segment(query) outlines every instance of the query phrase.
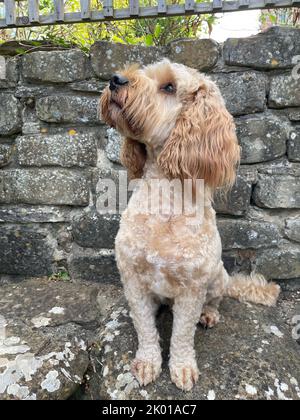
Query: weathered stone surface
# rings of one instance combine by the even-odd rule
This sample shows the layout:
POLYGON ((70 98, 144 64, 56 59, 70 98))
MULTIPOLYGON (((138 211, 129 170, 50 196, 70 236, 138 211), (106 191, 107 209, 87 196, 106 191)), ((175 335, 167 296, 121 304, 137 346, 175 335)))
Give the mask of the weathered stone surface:
POLYGON ((72 226, 73 227, 72 231, 75 242, 82 247, 89 248, 104 248, 113 249, 115 240, 119 227, 120 215, 102 215, 95 211, 91 211, 82 215, 74 220, 72 226))
POLYGON ((0 204, 40 204, 59 205, 86 206, 89 202, 89 194, 88 183, 83 174, 65 170, 42 170, 38 169, 32 170, 25 170, 15 169, 15 170, 0 171, 0 204))
POLYGON ((261 207, 272 208, 300 208, 300 177, 287 175, 268 175, 260 174, 258 178, 258 183, 254 191, 254 199, 256 204, 261 207))
POLYGON ((260 221, 246 220, 220 219, 218 221, 218 227, 221 235, 223 250, 238 249, 259 249, 265 247, 277 246, 281 238, 279 230, 276 224, 259 222, 260 221))
POLYGON ((107 131, 107 143, 105 148, 106 154, 109 160, 113 162, 121 164, 120 155, 121 148, 122 142, 122 138, 118 132, 114 129, 110 127, 107 131))
MULTIPOLYGON (((94 285, 76 284, 62 281, 58 282, 38 279, 23 281, 19 284, 0 285, 0 352, 1 356, 0 387, 0 400, 10 400, 60 400, 69 398, 83 381, 89 362, 87 349, 102 318, 102 310, 99 305, 105 306, 101 300, 97 301, 99 289, 94 285)), ((104 291, 108 307, 111 297, 104 291)), ((103 314, 107 313, 104 307, 103 314)))
POLYGON ((276 75, 271 78, 269 100, 269 107, 274 108, 295 107, 300 106, 300 86, 299 79, 292 74, 287 74, 285 75, 276 75))
POLYGON ((288 238, 294 241, 299 242, 300 242, 300 216, 296 216, 291 218, 286 219, 285 224, 285 233, 288 238))
POLYGON ((296 162, 300 162, 300 127, 297 127, 291 132, 290 137, 288 144, 288 154, 289 160, 296 162))
POLYGON ((255 113, 264 111, 266 102, 266 94, 267 80, 264 74, 253 72, 246 72, 242 73, 224 74, 213 75, 212 78, 218 85, 222 93, 226 103, 226 105, 230 113, 237 116, 242 115, 255 113))
POLYGON ((0 226, 0 273, 7 274, 29 276, 38 276, 50 274, 52 271, 52 256, 54 251, 49 236, 49 232, 44 229, 35 229, 19 226, 0 226))
POLYGON ((37 115, 42 121, 60 123, 100 123, 98 115, 98 109, 99 97, 69 96, 64 96, 54 95, 46 97, 39 98, 36 103, 36 107, 37 115))
POLYGON ((201 71, 207 71, 213 68, 217 61, 219 56, 219 47, 218 43, 210 39, 184 39, 169 43, 169 51, 168 55, 172 62, 181 63, 190 67, 195 68, 201 71))
POLYGON ((241 163, 246 164, 258 163, 275 159, 286 154, 286 145, 292 127, 286 118, 279 118, 275 116, 266 114, 261 115, 249 116, 236 119, 237 133, 242 150, 241 163))
POLYGON ((52 223, 71 222, 74 217, 74 212, 78 213, 77 210, 73 210, 68 207, 64 207, 58 206, 56 207, 50 206, 10 205, 4 204, 6 205, 0 205, 0 223, 18 223, 22 224, 33 223, 52 223))
POLYGON ((0 168, 1 168, 8 165, 10 163, 12 156, 12 146, 3 144, 0 144, 0 168))
POLYGON ((69 270, 72 278, 78 280, 84 280, 102 283, 119 282, 119 274, 116 265, 114 251, 105 249, 94 251, 95 250, 81 248, 74 245, 72 254, 68 262, 69 270))
POLYGON ((97 160, 97 155, 96 138, 90 134, 84 135, 71 135, 65 134, 67 135, 54 135, 50 136, 42 135, 29 136, 19 137, 16 142, 17 156, 18 163, 22 166, 35 166, 39 167, 44 166, 60 166, 65 168, 79 166, 77 167, 96 166, 97 160))
POLYGON ((127 64, 132 64, 137 63, 143 66, 149 64, 154 63, 163 58, 166 54, 166 50, 164 48, 137 46, 139 45, 126 45, 119 43, 115 43, 115 44, 104 41, 97 41, 91 48, 91 61, 94 72, 99 77, 105 79, 110 79, 113 73, 127 64))
POLYGON ((9 135, 19 132, 21 128, 21 110, 20 105, 18 101, 12 94, 8 93, 0 93, 0 136, 9 135))
POLYGON ((82 92, 97 93, 101 94, 106 86, 108 82, 103 82, 98 79, 94 78, 83 81, 79 81, 73 83, 69 86, 72 90, 82 92))
POLYGON ((295 28, 287 28, 273 27, 268 30, 257 35, 247 38, 233 39, 229 39, 225 42, 224 49, 224 56, 226 64, 230 65, 252 67, 258 69, 280 69, 293 68, 295 64, 294 60, 295 56, 300 55, 300 30, 295 28))
POLYGON ((200 380, 190 392, 184 392, 178 389, 171 383, 168 365, 169 342, 172 326, 172 318, 168 310, 164 310, 158 317, 158 326, 162 340, 163 354, 163 365, 162 374, 155 383, 141 388, 130 371, 130 364, 133 359, 137 346, 137 336, 129 317, 127 303, 121 299, 108 316, 99 334, 99 344, 102 350, 96 356, 101 376, 96 383, 91 382, 88 397, 115 400, 140 400, 144 399, 155 400, 205 400, 209 399, 224 400, 278 400, 289 399, 300 400, 298 385, 300 381, 299 354, 299 347, 292 338, 291 329, 281 317, 277 308, 267 308, 260 306, 249 306, 226 298, 221 307, 222 321, 213 329, 208 331, 198 328, 195 339, 196 355, 200 372, 200 380))
POLYGON ((43 41, 38 41, 39 45, 38 46, 36 41, 26 40, 20 41, 7 41, 1 44, 0 49, 0 55, 9 56, 19 56, 20 52, 27 53, 32 52, 32 50, 37 51, 53 51, 54 49, 59 50, 65 51, 67 49, 64 47, 60 47, 51 42, 47 40, 43 41))
POLYGON ((18 84, 15 91, 15 95, 16 97, 27 101, 25 102, 28 103, 34 104, 33 98, 34 99, 40 97, 48 96, 54 94, 56 90, 56 87, 52 85, 46 85, 48 86, 40 85, 22 84, 18 84))
POLYGON ((291 245, 278 249, 273 249, 265 250, 261 252, 257 253, 256 266, 256 271, 262 274, 268 278, 276 280, 277 279, 294 279, 300 277, 300 247, 296 245, 291 245))
POLYGON ((19 72, 18 59, 16 58, 9 58, 3 59, 5 58, 0 56, 1 64, 1 68, 3 71, 3 65, 4 61, 5 63, 4 75, 1 71, 0 73, 0 89, 14 88, 16 85, 18 81, 19 77, 19 72))
POLYGON ((287 114, 290 120, 293 121, 300 121, 300 108, 290 108, 292 109, 288 109, 287 114))
POLYGON ((85 79, 90 75, 89 62, 88 58, 81 50, 67 50, 69 51, 33 52, 22 57, 22 74, 24 79, 31 82, 34 81, 40 82, 65 83, 73 82, 79 80, 85 79))
POLYGON ((250 205, 250 201, 252 189, 252 181, 242 174, 238 174, 236 183, 228 193, 216 194, 215 199, 214 206, 217 212, 222 214, 241 215, 246 213, 250 205))

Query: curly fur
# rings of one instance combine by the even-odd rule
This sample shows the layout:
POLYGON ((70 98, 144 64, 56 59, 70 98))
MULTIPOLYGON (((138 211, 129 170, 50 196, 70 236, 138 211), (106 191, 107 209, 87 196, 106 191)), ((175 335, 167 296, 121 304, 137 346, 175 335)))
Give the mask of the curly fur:
MULTIPOLYGON (((164 61, 144 68, 132 67, 126 68, 121 74, 129 79, 128 84, 112 91, 108 87, 103 93, 100 104, 102 119, 125 136, 122 152, 122 162, 129 170, 131 177, 142 177, 144 181, 135 191, 122 217, 120 229, 116 239, 116 257, 125 291, 131 310, 131 314, 138 335, 139 347, 131 369, 141 384, 146 385, 156 379, 161 371, 162 358, 155 318, 157 307, 157 298, 163 299, 167 298, 173 301, 174 322, 171 342, 169 367, 172 381, 182 390, 190 390, 199 377, 194 348, 194 337, 196 325, 199 321, 207 327, 213 327, 219 320, 218 306, 225 295, 244 301, 246 300, 267 305, 275 305, 280 288, 272 283, 268 283, 260 276, 238 276, 230 278, 223 266, 221 241, 216 222, 216 217, 211 198, 215 189, 222 186, 229 187, 233 184, 240 154, 233 118, 227 111, 219 90, 211 80, 194 69, 164 61), (147 202, 150 192, 154 193, 151 181, 155 179, 161 180, 166 178, 181 181, 174 185, 174 197, 165 197, 161 191, 158 199, 164 198, 171 205, 182 192, 181 187, 185 179, 203 179, 206 185, 201 197, 204 204, 204 212, 196 223, 190 224, 191 214, 175 214, 172 205, 167 213, 154 214, 136 211, 140 204, 147 202), (174 88, 173 94, 165 92, 164 86, 171 83, 174 88)), ((189 203, 191 207, 195 206, 193 194, 189 203)))

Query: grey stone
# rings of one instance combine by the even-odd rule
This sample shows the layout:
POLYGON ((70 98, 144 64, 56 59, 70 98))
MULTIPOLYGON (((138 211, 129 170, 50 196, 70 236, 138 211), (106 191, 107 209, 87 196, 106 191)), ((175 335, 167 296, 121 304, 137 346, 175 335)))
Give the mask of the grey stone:
POLYGON ((101 375, 97 382, 91 382, 88 392, 88 398, 98 398, 108 400, 203 400, 211 399, 222 400, 277 400, 288 399, 299 400, 298 384, 300 380, 299 355, 299 347, 292 338, 291 329, 286 324, 277 308, 267 308, 260 306, 249 306, 227 299, 221 304, 222 321, 213 329, 208 331, 198 328, 196 332, 195 341, 196 355, 200 372, 200 379, 191 391, 183 392, 171 383, 168 365, 169 341, 172 328, 172 318, 169 310, 162 311, 157 320, 163 351, 163 362, 162 373, 156 382, 142 388, 130 372, 130 364, 137 348, 137 336, 129 316, 126 302, 122 298, 113 308, 100 330, 98 342, 101 349, 95 356, 99 369, 97 373, 101 375))
POLYGON ((126 45, 119 43, 111 43, 104 41, 97 41, 91 48, 91 61, 94 72, 99 77, 105 79, 110 79, 113 73, 122 68, 127 64, 133 64, 137 63, 143 65, 154 63, 162 59, 166 54, 166 49, 155 47, 147 47, 136 45, 126 45))
MULTIPOLYGON (((6 58, 5 61, 5 78, 1 77, 0 80, 0 89, 5 89, 14 88, 16 85, 19 79, 19 70, 18 59, 16 58, 6 58)), ((0 59, 4 59, 1 56, 0 59)), ((3 76, 2 73, 1 76, 3 76)))
POLYGON ((281 238, 278 227, 275 224, 250 220, 249 220, 218 219, 218 225, 219 231, 221 235, 223 250, 240 249, 257 249, 275 246, 277 246, 281 238))
POLYGON ((16 223, 20 224, 35 223, 52 223, 71 222, 74 216, 73 211, 69 208, 57 207, 49 206, 11 205, 0 205, 0 223, 16 223))
POLYGON ((242 150, 241 163, 244 164, 249 164, 273 160, 286 154, 286 145, 291 130, 291 126, 286 118, 279 118, 275 116, 266 114, 249 116, 236 119, 237 133, 242 150))
POLYGON ((97 93, 101 94, 106 86, 108 82, 103 82, 98 79, 94 78, 83 81, 75 82, 71 84, 69 86, 72 90, 82 92, 97 93))
POLYGON ((46 52, 40 51, 25 55, 22 58, 22 74, 24 79, 28 81, 59 83, 67 83, 79 80, 86 79, 90 74, 88 57, 81 50, 69 50, 65 51, 56 51, 46 52))
POLYGON ((88 205, 89 201, 89 191, 87 179, 82 173, 65 170, 51 170, 47 169, 43 170, 39 169, 29 170, 14 169, 0 172, 0 204, 38 204, 84 206, 88 205))
MULTIPOLYGON (((98 305, 97 296, 99 289, 94 285, 78 284, 62 281, 35 279, 37 280, 25 280, 17 284, 1 285, 0 290, 0 305, 1 309, 0 322, 1 375, 0 388, 0 400, 59 400, 68 399, 80 387, 89 364, 88 346, 92 341, 95 329, 100 325, 102 311, 98 305)), ((108 293, 104 292, 108 299, 111 298, 108 293)))
POLYGON ((120 155, 121 148, 123 140, 119 133, 114 129, 110 127, 107 131, 107 143, 105 148, 106 154, 109 160, 113 162, 121 164, 120 155))
POLYGON ((67 135, 53 135, 51 136, 41 135, 18 137, 16 144, 18 165, 25 166, 38 166, 36 167, 46 166, 77 167, 96 166, 97 160, 97 155, 96 138, 93 136, 88 134, 84 135, 71 135, 65 134, 67 135))
POLYGON ((250 201, 252 189, 252 181, 247 179, 247 177, 241 174, 238 174, 236 182, 230 191, 224 193, 216 194, 214 204, 216 211, 221 214, 240 215, 244 215, 248 210, 250 205, 250 201))
POLYGON ((12 152, 13 150, 11 145, 0 144, 0 168, 1 168, 8 165, 10 163, 12 156, 12 152))
POLYGON ((115 237, 116 237, 119 227, 120 217, 119 215, 105 215, 99 214, 96 210, 83 214, 74 220, 72 224, 72 231, 75 242, 82 247, 89 248, 103 248, 110 249, 114 248, 115 237))
POLYGON ((212 79, 217 83, 225 100, 228 109, 230 113, 237 116, 241 115, 250 114, 257 112, 261 112, 265 110, 267 90, 267 80, 264 74, 247 71, 249 72, 225 74, 212 75, 212 79))
POLYGON ((64 96, 55 95, 37 99, 36 106, 37 117, 46 122, 65 123, 100 123, 98 115, 98 109, 99 97, 69 96, 64 96))
POLYGON ((25 101, 34 105, 34 103, 33 99, 40 97, 50 96, 50 95, 54 94, 56 90, 56 86, 40 85, 36 85, 38 86, 27 84, 18 84, 15 91, 15 96, 25 101))
POLYGON ((262 251, 257 254, 256 265, 256 271, 262 274, 267 278, 276 280, 279 279, 283 280, 286 279, 294 279, 300 277, 300 249, 299 245, 288 245, 279 249, 271 249, 262 251))
POLYGON ((299 78, 293 76, 293 74, 288 74, 284 75, 276 75, 271 78, 269 100, 269 107, 274 108, 295 107, 300 106, 300 87, 299 78))
POLYGON ((210 39, 184 39, 169 43, 169 57, 172 61, 177 63, 181 63, 192 68, 195 68, 201 71, 208 71, 214 67, 218 59, 220 53, 218 43, 210 39))
POLYGON ((225 42, 224 49, 224 55, 226 64, 230 65, 252 67, 258 69, 280 69, 293 68, 295 64, 294 57, 300 54, 300 30, 295 28, 287 28, 273 27, 268 30, 248 38, 233 39, 229 39, 225 42))
POLYGON ((290 137, 288 144, 288 157, 290 161, 299 162, 300 162, 300 127, 295 127, 293 131, 291 132, 290 137))
POLYGON ((292 108, 287 110, 287 114, 290 120, 293 121, 300 121, 300 108, 292 108))
POLYGON ((294 241, 299 242, 300 242, 300 216, 297 216, 293 217, 286 219, 285 224, 285 233, 288 238, 294 241))
POLYGON ((12 94, 8 93, 0 93, 0 136, 9 135, 17 133, 21 130, 21 110, 19 102, 12 94))
POLYGON ((92 281, 99 283, 104 283, 119 282, 119 274, 116 265, 114 251, 105 249, 95 251, 95 250, 81 248, 74 245, 72 254, 68 262, 69 271, 73 279, 92 281))
POLYGON ((300 208, 300 177, 287 175, 268 175, 260 174, 258 178, 258 183, 254 191, 254 200, 257 205, 261 207, 272 208, 300 208))
POLYGON ((38 276, 47 275, 52 272, 52 256, 54 251, 49 238, 49 232, 44 229, 35 229, 19 226, 0 226, 0 272, 3 274, 7 274, 29 276, 38 276))

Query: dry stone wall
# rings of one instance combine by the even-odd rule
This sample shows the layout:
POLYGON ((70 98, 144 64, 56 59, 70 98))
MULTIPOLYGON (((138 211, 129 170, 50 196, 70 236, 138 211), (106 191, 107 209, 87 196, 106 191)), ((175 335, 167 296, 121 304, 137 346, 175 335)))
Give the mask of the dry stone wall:
POLYGON ((119 215, 101 215, 96 211, 97 185, 102 178, 118 179, 118 171, 122 169, 119 159, 120 139, 117 134, 99 121, 97 109, 100 94, 111 74, 128 62, 147 64, 165 57, 189 65, 209 74, 217 82, 236 121, 239 140, 242 147, 242 159, 237 181, 227 200, 217 198, 215 205, 219 214, 219 226, 223 240, 224 260, 230 271, 251 270, 255 269, 270 278, 287 281, 300 278, 300 78, 296 64, 300 61, 300 30, 273 28, 267 32, 250 38, 227 40, 222 46, 211 40, 179 40, 163 48, 133 46, 96 42, 88 56, 79 50, 51 51, 36 51, 22 56, 8 57, 0 46, 0 54, 5 58, 6 76, 0 80, 0 274, 4 280, 16 277, 47 276, 62 270, 68 271, 73 278, 102 282, 118 281, 113 249, 119 221, 119 215))

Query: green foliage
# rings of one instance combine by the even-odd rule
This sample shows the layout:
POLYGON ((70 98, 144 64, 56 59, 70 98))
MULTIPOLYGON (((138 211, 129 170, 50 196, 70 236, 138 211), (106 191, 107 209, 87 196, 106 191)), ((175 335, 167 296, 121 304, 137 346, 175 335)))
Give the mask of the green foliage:
POLYGON ((69 274, 64 267, 58 269, 57 273, 54 274, 49 277, 49 280, 54 281, 70 281, 70 276, 69 274))
MULTIPOLYGON (((78 46, 85 51, 88 51, 91 45, 98 40, 104 40, 134 45, 139 44, 148 46, 157 45, 165 45, 172 40, 180 38, 197 37, 204 33, 210 34, 216 19, 213 15, 203 15, 199 16, 192 16, 149 19, 136 19, 125 21, 108 21, 101 23, 84 23, 69 25, 61 25, 27 28, 20 28, 16 30, 5 30, 0 32, 0 42, 10 39, 17 40, 38 40, 42 41, 46 40, 63 47, 68 47, 74 45, 78 46)), ((54 4, 53 0, 40 0, 40 14, 46 15, 54 12, 54 4)), ((78 12, 80 9, 80 0, 65 0, 65 12, 78 12)), ((18 15, 21 16, 27 15, 27 9, 28 5, 27 1, 18 2, 18 15)), ((128 7, 128 0, 114 0, 114 8, 124 8, 128 7)), ((99 0, 92 0, 92 10, 102 10, 102 2, 99 0)), ((140 0, 141 6, 153 6, 157 4, 155 0, 140 0)), ((181 0, 169 0, 175 4, 181 0)), ((205 1, 203 0, 196 0, 199 2, 205 1)))

